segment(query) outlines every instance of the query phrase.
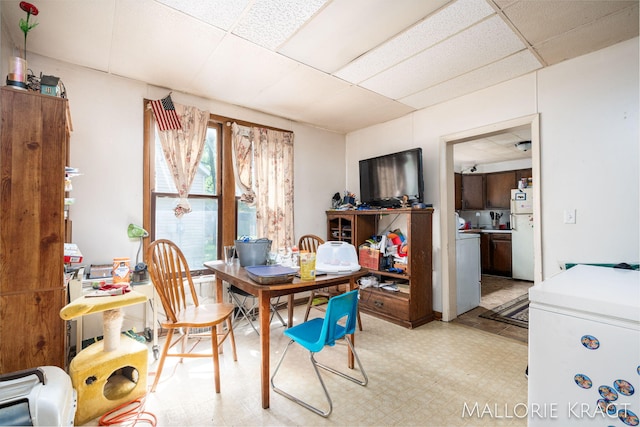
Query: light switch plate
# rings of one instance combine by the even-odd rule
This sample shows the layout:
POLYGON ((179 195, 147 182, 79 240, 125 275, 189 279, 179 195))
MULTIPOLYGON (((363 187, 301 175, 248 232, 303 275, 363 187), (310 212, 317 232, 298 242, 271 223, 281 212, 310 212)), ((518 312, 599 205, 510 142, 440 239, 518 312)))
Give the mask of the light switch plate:
POLYGON ((568 209, 564 211, 564 223, 567 224, 575 224, 576 222, 576 209, 568 209))

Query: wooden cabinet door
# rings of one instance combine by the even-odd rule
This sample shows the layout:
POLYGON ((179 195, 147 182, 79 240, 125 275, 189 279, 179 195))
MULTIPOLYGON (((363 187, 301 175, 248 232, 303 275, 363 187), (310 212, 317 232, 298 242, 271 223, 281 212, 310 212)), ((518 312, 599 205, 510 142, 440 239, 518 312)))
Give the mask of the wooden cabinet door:
POLYGON ((486 185, 486 198, 485 207, 488 209, 510 209, 510 194, 511 189, 516 188, 516 176, 515 171, 509 171, 507 172, 491 173, 485 175, 486 185))
POLYGON ((2 114, 2 124, 0 138, 0 172, 3 184, 0 189, 0 202, 3 212, 0 218, 0 257, 2 264, 0 271, 0 374, 50 364, 65 369, 66 330, 64 321, 59 317, 59 312, 66 302, 66 291, 64 285, 64 183, 68 141, 67 124, 67 101, 60 98, 4 87, 0 91, 0 107, 2 114))
POLYGON ((491 273, 491 258, 490 237, 491 235, 486 233, 482 233, 480 241, 481 247, 480 246, 481 260, 481 269, 482 273, 491 273))
POLYGON ((462 190, 462 209, 473 210, 480 210, 484 209, 484 179, 483 175, 468 175, 464 174, 461 178, 462 190))
POLYGON ((454 195, 455 201, 455 210, 458 211, 462 209, 462 174, 458 173, 454 173, 455 188, 454 195))
POLYGON ((512 257, 511 234, 491 234, 491 239, 492 271, 497 274, 511 277, 512 267, 512 257))

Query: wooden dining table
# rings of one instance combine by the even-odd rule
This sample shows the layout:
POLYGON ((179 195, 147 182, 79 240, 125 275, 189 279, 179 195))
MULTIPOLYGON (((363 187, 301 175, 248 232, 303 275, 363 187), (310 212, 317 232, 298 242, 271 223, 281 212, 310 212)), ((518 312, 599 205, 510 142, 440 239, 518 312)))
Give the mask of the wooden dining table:
MULTIPOLYGON (((369 273, 366 269, 342 274, 329 274, 317 276, 314 280, 302 280, 296 277, 289 283, 267 285, 258 283, 250 278, 246 270, 237 263, 228 266, 222 261, 210 261, 203 264, 215 273, 216 281, 216 301, 223 301, 223 282, 227 282, 248 293, 257 297, 259 302, 259 322, 261 331, 270 331, 270 298, 288 295, 288 316, 287 323, 290 328, 293 324, 294 294, 311 290, 339 285, 348 285, 349 290, 355 289, 357 285, 357 279, 369 273)), ((261 369, 261 380, 262 408, 269 408, 270 402, 270 333, 260 333, 261 369)), ((354 366, 354 356, 349 349, 348 354, 348 365, 352 370, 354 366)), ((351 338, 355 346, 353 334, 351 338)))

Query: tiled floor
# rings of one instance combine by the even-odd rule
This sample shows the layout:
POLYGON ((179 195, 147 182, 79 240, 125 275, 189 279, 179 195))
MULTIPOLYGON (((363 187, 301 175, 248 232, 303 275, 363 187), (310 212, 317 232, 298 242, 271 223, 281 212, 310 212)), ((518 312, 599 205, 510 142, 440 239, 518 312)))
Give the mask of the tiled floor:
POLYGON ((484 312, 516 298, 527 293, 529 288, 534 285, 532 282, 522 281, 496 276, 486 275, 482 275, 481 282, 481 301, 480 306, 458 317, 454 322, 495 334, 515 339, 527 343, 528 341, 528 329, 523 328, 494 320, 478 317, 484 312))
MULTIPOLYGON (((515 406, 522 408, 527 401, 527 381, 523 373, 527 363, 527 345, 519 341, 453 323, 435 321, 411 330, 362 314, 364 331, 356 333, 356 347, 369 377, 369 385, 362 387, 334 375, 322 372, 334 406, 333 412, 327 420, 272 392, 270 409, 261 409, 259 375, 260 369, 259 338, 250 327, 236 327, 238 362, 233 362, 228 342, 221 358, 221 394, 214 394, 211 360, 186 359, 182 365, 168 359, 156 392, 147 396, 145 409, 157 416, 159 426, 231 425, 354 426, 390 425, 429 426, 526 425, 526 418, 513 417, 515 406)), ((320 386, 315 378, 307 354, 297 345, 289 351, 281 372, 282 386, 306 395, 312 401, 322 404, 320 386)), ((325 349, 317 355, 318 360, 344 367, 346 363, 346 344, 339 343, 334 347, 325 349)), ((278 322, 273 322, 271 330, 271 370, 275 365, 287 341, 278 322)), ((157 362, 150 357, 149 380, 151 385, 157 362)), ((295 309, 295 322, 299 323, 304 313, 304 305, 295 309)), ((96 419, 87 425, 98 425, 96 419)))

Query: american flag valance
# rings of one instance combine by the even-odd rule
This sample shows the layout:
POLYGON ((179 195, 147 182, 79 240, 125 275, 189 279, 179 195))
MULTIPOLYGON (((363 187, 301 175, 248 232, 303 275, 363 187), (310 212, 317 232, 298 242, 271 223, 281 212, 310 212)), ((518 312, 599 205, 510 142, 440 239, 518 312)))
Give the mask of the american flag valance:
POLYGON ((163 131, 175 129, 182 129, 181 123, 170 95, 162 99, 151 101, 151 105, 159 130, 163 131))

